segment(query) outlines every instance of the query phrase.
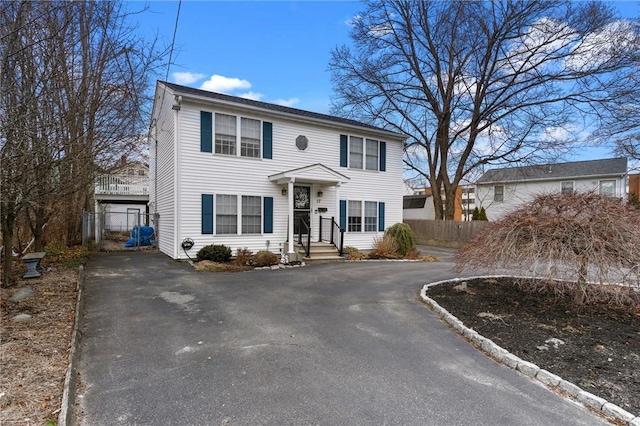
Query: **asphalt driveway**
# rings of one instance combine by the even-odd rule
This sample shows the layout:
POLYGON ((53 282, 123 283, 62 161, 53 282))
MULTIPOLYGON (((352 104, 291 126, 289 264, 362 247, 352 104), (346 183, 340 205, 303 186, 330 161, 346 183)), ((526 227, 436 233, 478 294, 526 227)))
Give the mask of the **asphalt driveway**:
POLYGON ((303 268, 235 273, 202 273, 157 253, 101 254, 88 263, 85 290, 85 326, 80 354, 80 418, 85 425, 144 424, 182 425, 337 424, 444 425, 590 425, 607 424, 590 412, 486 357, 452 332, 416 299, 423 284, 455 276, 448 263, 360 262, 308 266, 303 268))

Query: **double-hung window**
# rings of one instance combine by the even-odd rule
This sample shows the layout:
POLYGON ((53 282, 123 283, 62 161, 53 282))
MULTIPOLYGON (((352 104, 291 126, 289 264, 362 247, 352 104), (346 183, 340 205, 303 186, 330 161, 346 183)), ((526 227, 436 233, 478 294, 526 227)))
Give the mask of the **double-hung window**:
POLYGON ((378 170, 379 159, 378 150, 378 141, 376 140, 366 139, 366 170, 378 170))
POLYGON ((504 200, 504 185, 495 185, 494 188, 494 201, 497 202, 503 202, 504 200))
POLYGON ((242 196, 242 234, 261 234, 261 214, 262 210, 261 201, 261 197, 257 196, 242 196))
POLYGON ((600 194, 605 196, 608 197, 615 197, 616 195, 616 181, 614 180, 603 180, 601 181, 600 182, 600 194))
POLYGON ((216 195, 216 234, 237 234, 237 195, 216 195))
POLYGON ((236 116, 218 113, 215 113, 215 153, 217 154, 236 155, 236 137, 237 133, 236 116))
POLYGON ((245 118, 241 118, 241 150, 240 155, 244 157, 249 157, 260 158, 260 120, 245 118))
POLYGON ((347 228, 348 232, 360 232, 362 229, 362 201, 351 201, 351 199, 348 203, 348 224, 347 228))
POLYGON ((561 194, 566 195, 571 195, 575 192, 574 191, 573 181, 565 181, 561 182, 561 194))
POLYGON ((364 212, 365 222, 364 231, 373 231, 373 232, 377 231, 378 211, 378 202, 373 202, 365 201, 364 206, 365 204, 364 212))
POLYGON ((355 169, 362 169, 363 163, 363 138, 351 136, 349 146, 349 167, 355 169))

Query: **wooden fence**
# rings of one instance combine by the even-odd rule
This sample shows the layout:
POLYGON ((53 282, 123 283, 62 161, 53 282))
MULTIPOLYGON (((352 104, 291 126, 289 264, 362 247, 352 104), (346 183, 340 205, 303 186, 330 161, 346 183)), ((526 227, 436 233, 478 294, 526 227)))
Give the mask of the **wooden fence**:
POLYGON ((437 220, 404 220, 404 222, 410 226, 414 233, 418 244, 422 244, 449 247, 459 247, 470 241, 480 232, 484 229, 488 222, 484 221, 476 221, 464 222, 437 220))

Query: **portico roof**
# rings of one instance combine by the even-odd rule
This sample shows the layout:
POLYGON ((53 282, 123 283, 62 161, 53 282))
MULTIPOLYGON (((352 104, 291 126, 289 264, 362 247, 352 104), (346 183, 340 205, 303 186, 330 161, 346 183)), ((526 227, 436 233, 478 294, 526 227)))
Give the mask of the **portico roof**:
POLYGON ((327 185, 334 185, 346 183, 350 180, 350 178, 322 164, 317 163, 311 165, 293 169, 269 176, 270 180, 279 184, 290 183, 288 182, 301 183, 317 183, 327 185))

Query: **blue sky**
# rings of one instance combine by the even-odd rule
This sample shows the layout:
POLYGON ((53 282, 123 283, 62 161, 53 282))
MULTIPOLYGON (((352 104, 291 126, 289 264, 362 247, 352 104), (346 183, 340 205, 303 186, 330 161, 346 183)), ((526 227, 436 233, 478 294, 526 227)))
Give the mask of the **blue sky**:
MULTIPOLYGON (((184 0, 181 5, 175 45, 174 61, 167 80, 192 87, 201 88, 322 113, 329 112, 332 90, 330 76, 327 68, 332 48, 349 43, 349 21, 364 7, 360 2, 340 1, 268 1, 218 1, 212 2, 184 0)), ((164 43, 169 44, 172 39, 178 6, 178 1, 153 1, 148 3, 148 10, 132 17, 146 37, 157 33, 164 43)), ((640 0, 612 2, 623 17, 640 17, 640 0)), ((580 153, 576 159, 608 157, 607 150, 598 149, 580 153)), ((141 9, 146 4, 132 1, 129 5, 131 10, 141 9)))

